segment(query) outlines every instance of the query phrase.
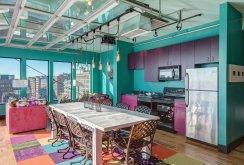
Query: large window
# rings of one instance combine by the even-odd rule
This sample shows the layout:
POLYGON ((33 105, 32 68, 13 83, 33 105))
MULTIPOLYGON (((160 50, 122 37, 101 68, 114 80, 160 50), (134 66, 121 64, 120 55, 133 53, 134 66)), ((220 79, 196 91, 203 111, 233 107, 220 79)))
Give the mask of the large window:
POLYGON ((67 97, 65 98, 71 99, 71 63, 59 62, 54 62, 53 66, 54 74, 53 78, 54 86, 54 100, 60 99, 62 97, 67 97))
POLYGON ((17 98, 19 97, 20 93, 20 89, 18 88, 13 87, 12 84, 13 80, 19 80, 20 78, 20 61, 19 59, 1 58, 0 59, 1 63, 0 68, 0 104, 7 102, 8 98, 12 97, 17 98))
POLYGON ((30 98, 43 98, 48 99, 48 62, 46 61, 28 60, 26 61, 28 85, 27 92, 27 97, 30 98))
POLYGON ((76 97, 79 98, 85 93, 89 92, 90 94, 90 65, 89 63, 87 67, 85 64, 84 64, 77 66, 76 75, 76 97))

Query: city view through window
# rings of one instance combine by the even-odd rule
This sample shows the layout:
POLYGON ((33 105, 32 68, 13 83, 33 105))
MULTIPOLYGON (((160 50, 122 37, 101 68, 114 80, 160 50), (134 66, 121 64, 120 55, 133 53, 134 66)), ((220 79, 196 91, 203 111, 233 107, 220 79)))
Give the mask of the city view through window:
POLYGON ((54 95, 54 100, 57 100, 61 98, 71 99, 71 63, 59 62, 54 62, 53 67, 54 74, 53 79, 54 87, 53 85, 54 95))
POLYGON ((27 67, 27 78, 28 82, 27 95, 28 98, 45 98, 47 101, 48 97, 48 61, 29 60, 26 61, 27 67))
MULTIPOLYGON (((48 87, 49 89, 48 82, 49 79, 48 74, 48 61, 30 60, 26 60, 26 74, 28 82, 27 93, 26 98, 43 98, 48 99, 48 87)), ((20 80, 20 60, 18 59, 4 58, 0 58, 2 63, 0 66, 0 104, 6 103, 10 97, 19 98, 20 96, 20 88, 13 87, 13 80, 20 80)), ((54 92, 53 99, 56 100, 60 99, 62 97, 66 97, 67 99, 71 99, 71 63, 59 62, 53 62, 53 90, 54 92)), ((90 92, 90 65, 87 66, 82 64, 77 67, 76 76, 76 97, 79 98, 85 93, 90 92)))
POLYGON ((91 67, 89 63, 87 66, 84 64, 80 64, 75 68, 77 68, 76 73, 76 96, 77 98, 81 98, 81 96, 85 93, 89 93, 90 91, 90 69, 91 67))
POLYGON ((15 89, 12 85, 13 80, 19 80, 20 78, 20 60, 16 59, 0 58, 1 63, 0 68, 0 104, 7 102, 8 98, 13 97, 19 97, 20 93, 20 89, 16 88, 15 89))

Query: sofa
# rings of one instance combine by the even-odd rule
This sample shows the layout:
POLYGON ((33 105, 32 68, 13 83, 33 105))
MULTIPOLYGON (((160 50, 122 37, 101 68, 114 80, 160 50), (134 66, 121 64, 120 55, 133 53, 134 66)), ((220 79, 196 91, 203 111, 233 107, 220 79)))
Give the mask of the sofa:
POLYGON ((12 134, 17 133, 35 130, 46 128, 47 121, 46 110, 45 112, 46 105, 27 106, 25 107, 11 107, 8 105, 6 105, 6 122, 8 131, 12 134))

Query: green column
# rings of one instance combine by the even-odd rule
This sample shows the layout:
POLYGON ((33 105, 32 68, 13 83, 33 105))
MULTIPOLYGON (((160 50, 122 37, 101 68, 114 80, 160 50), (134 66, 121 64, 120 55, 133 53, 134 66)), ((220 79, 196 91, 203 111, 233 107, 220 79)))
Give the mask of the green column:
POLYGON ((49 90, 48 92, 49 94, 48 102, 50 103, 53 103, 53 61, 49 61, 48 73, 49 77, 48 82, 49 86, 48 84, 49 88, 48 87, 49 90))
MULTIPOLYGON (((24 58, 22 58, 20 62, 20 80, 27 80, 26 69, 26 59, 24 58)), ((27 88, 21 88, 20 92, 20 96, 22 97, 26 97, 27 95, 27 88)))
POLYGON ((71 93, 72 95, 71 96, 72 100, 76 100, 76 86, 74 86, 73 81, 75 81, 76 80, 76 63, 74 63, 75 68, 74 66, 74 68, 71 68, 71 91, 72 89, 71 93))

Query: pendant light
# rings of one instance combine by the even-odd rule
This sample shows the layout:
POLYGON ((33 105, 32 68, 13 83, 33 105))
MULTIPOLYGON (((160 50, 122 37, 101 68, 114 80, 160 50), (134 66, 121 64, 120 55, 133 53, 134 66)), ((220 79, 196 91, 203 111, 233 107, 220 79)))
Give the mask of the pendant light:
MULTIPOLYGON (((102 41, 101 37, 100 38, 100 57, 99 66, 99 70, 102 70, 102 58, 101 47, 102 41)), ((100 28, 100 36, 101 36, 101 27, 100 28)))
POLYGON ((120 19, 118 17, 118 34, 117 39, 118 37, 117 44, 117 49, 116 62, 119 62, 120 61, 120 57, 119 44, 119 38, 120 40, 119 36, 120 38, 120 33, 119 29, 120 31, 119 27, 119 23, 120 19))
POLYGON ((88 69, 88 56, 87 45, 88 33, 86 35, 86 62, 85 71, 89 70, 88 69))
POLYGON ((93 53, 92 66, 93 70, 95 68, 95 64, 94 53, 94 44, 95 40, 94 42, 95 38, 94 40, 95 29, 93 32, 93 52, 91 53, 93 53))
MULTIPOLYGON (((71 66, 72 64, 72 69, 75 69, 74 65, 73 54, 72 56, 72 61, 71 66)), ((72 42, 73 46, 73 49, 76 55, 75 49, 75 45, 74 41, 75 43, 74 39, 72 42)))
POLYGON ((81 38, 81 42, 80 55, 80 61, 79 65, 80 73, 83 73, 82 58, 82 36, 81 38))
MULTIPOLYGON (((110 72, 111 71, 110 60, 109 47, 109 43, 108 46, 108 54, 107 59, 108 57, 107 62, 107 71, 110 72)), ((109 22, 107 26, 108 26, 108 35, 109 33, 109 22)))

